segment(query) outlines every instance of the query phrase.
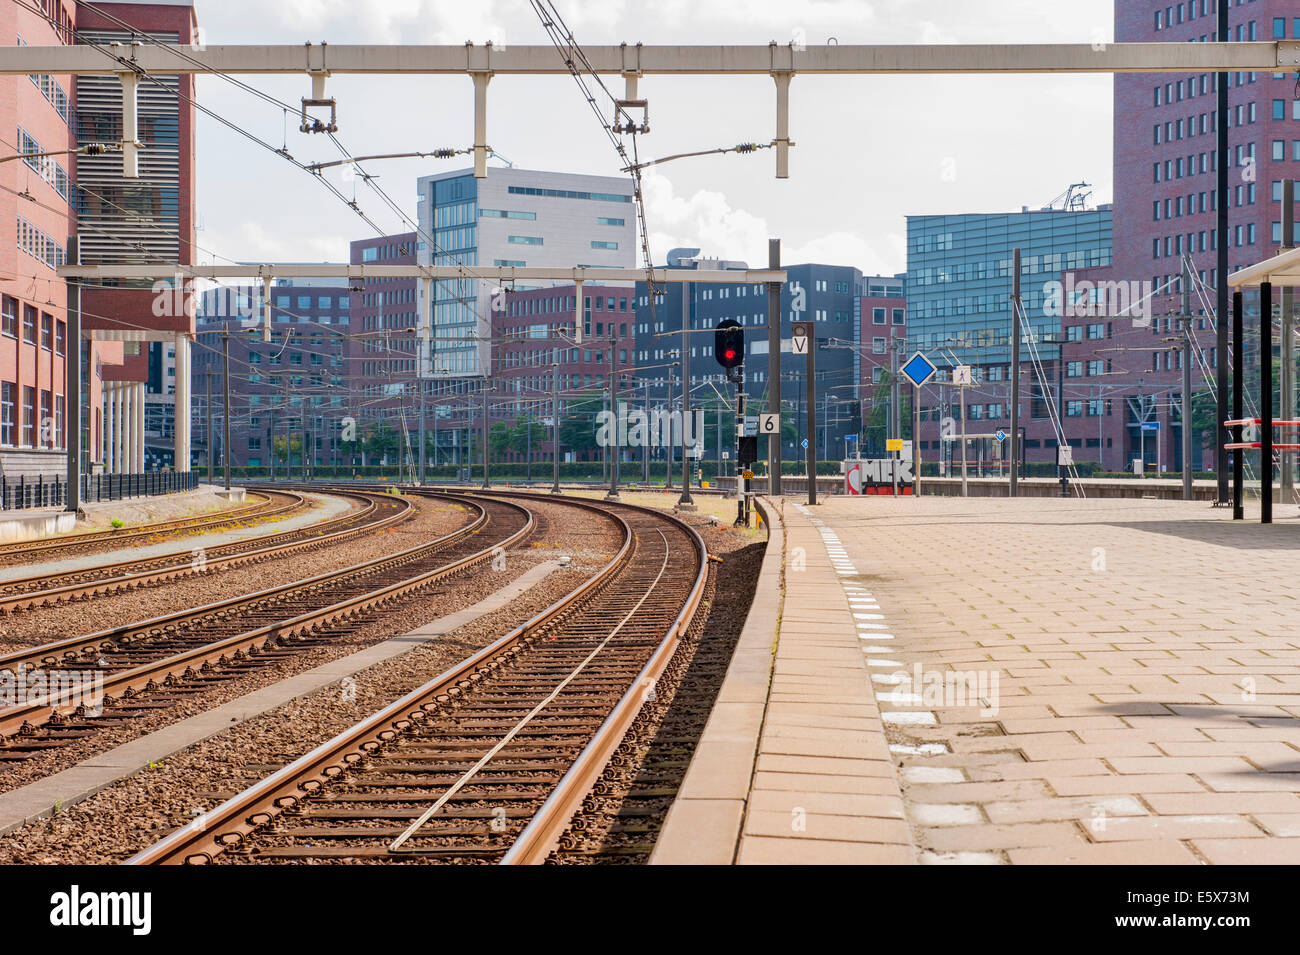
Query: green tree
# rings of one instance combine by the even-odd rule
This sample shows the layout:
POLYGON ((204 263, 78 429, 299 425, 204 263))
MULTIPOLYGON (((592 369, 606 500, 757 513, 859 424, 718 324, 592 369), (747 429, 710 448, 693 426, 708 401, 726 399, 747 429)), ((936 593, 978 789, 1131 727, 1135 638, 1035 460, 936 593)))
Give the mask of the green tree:
POLYGON ((295 459, 300 459, 302 450, 302 440, 300 435, 293 435, 289 443, 284 436, 273 437, 273 453, 278 463, 284 463, 286 459, 286 444, 295 459))
POLYGON ((511 433, 511 450, 521 455, 526 455, 530 447, 535 454, 550 437, 550 430, 538 419, 521 416, 517 418, 511 433))
POLYGON ((365 453, 372 463, 382 460, 392 462, 396 461, 400 443, 398 433, 384 421, 379 421, 367 431, 363 443, 365 453))
POLYGON ((489 433, 489 444, 493 457, 498 459, 506 452, 513 449, 513 428, 505 422, 497 422, 491 426, 489 433))

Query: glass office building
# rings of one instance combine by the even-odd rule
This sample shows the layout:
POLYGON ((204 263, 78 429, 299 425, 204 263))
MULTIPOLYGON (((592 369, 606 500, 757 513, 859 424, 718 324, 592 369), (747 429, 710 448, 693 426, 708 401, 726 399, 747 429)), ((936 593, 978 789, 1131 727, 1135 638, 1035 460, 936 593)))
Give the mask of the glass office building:
POLYGON ((1052 305, 1052 283, 1063 282, 1065 273, 1112 264, 1112 209, 1108 205, 1095 210, 1077 211, 1040 210, 1006 214, 908 216, 908 263, 906 285, 908 337, 917 349, 972 351, 962 359, 977 363, 1009 361, 1010 350, 1012 273, 1012 253, 1018 246, 1022 251, 1022 299, 1029 328, 1041 338, 1054 338, 1061 329, 1060 310, 1052 305))

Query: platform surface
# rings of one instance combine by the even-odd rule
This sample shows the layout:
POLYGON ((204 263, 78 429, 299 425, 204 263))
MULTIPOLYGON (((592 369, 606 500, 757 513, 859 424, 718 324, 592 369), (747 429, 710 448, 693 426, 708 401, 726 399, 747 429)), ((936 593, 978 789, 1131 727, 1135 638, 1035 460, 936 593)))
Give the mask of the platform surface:
MULTIPOLYGON (((835 498, 808 510, 843 542, 838 582, 868 590, 880 607, 856 619, 903 792, 906 817, 922 863, 1300 863, 1300 591, 1295 578, 1300 529, 1295 507, 1278 507, 1278 524, 1232 523, 1229 512, 1197 502, 922 498, 913 500, 835 498)), ((786 507, 791 535, 808 518, 786 507)))
MULTIPOLYGON (((1300 863, 1300 596, 1295 559, 1300 553, 1300 509, 1278 505, 1275 525, 1231 521, 1229 511, 1196 501, 924 498, 832 497, 813 507, 784 499, 783 592, 752 615, 747 630, 769 619, 770 663, 751 655, 737 693, 723 692, 664 832, 670 843, 655 861, 764 863, 1125 864, 1300 863)), ((765 563, 760 596, 778 578, 765 563)))

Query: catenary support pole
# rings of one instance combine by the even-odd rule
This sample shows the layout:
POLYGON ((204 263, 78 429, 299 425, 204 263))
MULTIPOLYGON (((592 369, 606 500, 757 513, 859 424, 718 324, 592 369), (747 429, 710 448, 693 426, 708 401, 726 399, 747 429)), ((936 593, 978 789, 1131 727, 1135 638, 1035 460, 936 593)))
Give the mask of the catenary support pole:
MULTIPOLYGON (((1280 292, 1281 320, 1280 417, 1285 420, 1296 420, 1295 387, 1296 383, 1295 326, 1293 313, 1294 295, 1292 286, 1284 285, 1280 292)), ((1282 234, 1280 251, 1290 250, 1294 244, 1295 179, 1287 178, 1282 181, 1282 234)), ((1292 453, 1281 454, 1280 500, 1289 504, 1295 501, 1295 458, 1292 453)))
POLYGON ((1010 431, 1007 438, 1009 445, 1008 455, 1010 463, 1010 471, 1009 497, 1018 496, 1018 478, 1020 454, 1020 352, 1022 332, 1021 327, 1021 248, 1014 248, 1012 262, 1012 293, 1010 390, 1010 431))
MULTIPOLYGON (((1243 315, 1244 303, 1243 292, 1239 289, 1233 293, 1232 306, 1232 419, 1241 421, 1243 414, 1244 380, 1244 346, 1243 341, 1244 319, 1243 315)), ((1244 450, 1239 448, 1233 451, 1232 481, 1233 487, 1233 520, 1244 520, 1244 450)), ((1243 441, 1243 426, 1234 426, 1232 441, 1238 443, 1243 441)))
MULTIPOLYGON (((84 356, 81 332, 81 282, 77 279, 68 279, 67 337, 65 352, 65 413, 66 483, 65 510, 75 513, 79 510, 81 490, 80 481, 84 434, 89 428, 90 413, 87 406, 83 423, 81 368, 88 365, 89 354, 84 356)), ((67 255, 70 263, 79 264, 79 242, 75 236, 69 239, 67 255)))
POLYGON ((681 344, 682 380, 682 490, 676 506, 692 509, 695 507, 690 488, 690 458, 687 452, 687 439, 688 429, 693 431, 690 403, 691 377, 690 364, 691 351, 690 338, 690 312, 693 299, 694 285, 689 283, 679 286, 682 299, 682 329, 681 344))
POLYGON ((223 350, 223 378, 224 402, 222 453, 224 469, 224 487, 228 492, 231 487, 231 450, 230 439, 231 405, 230 366, 229 344, 230 340, 229 323, 226 323, 222 334, 223 350))
MULTIPOLYGON (((782 332, 781 327, 781 282, 769 282, 767 286, 768 358, 767 368, 768 380, 768 412, 780 415, 782 410, 781 399, 782 332)), ((782 428, 778 427, 777 431, 768 438, 768 451, 769 494, 780 496, 782 492, 782 428)), ((781 239, 768 239, 768 268, 779 268, 781 256, 781 239)))
POLYGON ((1182 366, 1182 397, 1181 430, 1183 464, 1182 469, 1182 500, 1189 501, 1193 499, 1193 483, 1195 467, 1193 456, 1192 376, 1191 372, 1194 340, 1190 301, 1191 282, 1190 259, 1184 257, 1182 280, 1182 308, 1183 340, 1180 355, 1182 366))
MULTIPOLYGON (((1217 94, 1217 247, 1215 287, 1217 291, 1216 380, 1217 385, 1216 434, 1216 460, 1217 504, 1226 505, 1228 496, 1228 461, 1226 445, 1228 438, 1225 422, 1228 418, 1228 371, 1229 349, 1227 322, 1229 257, 1229 109, 1228 72, 1220 72, 1216 74, 1217 94)), ((1221 43, 1230 40, 1228 0, 1219 0, 1217 11, 1217 37, 1221 43)))
POLYGON ((1260 361, 1261 369, 1260 392, 1260 405, 1261 419, 1260 434, 1261 524, 1273 523, 1273 424, 1274 420, 1273 403, 1273 373, 1272 284, 1264 281, 1260 287, 1260 361))

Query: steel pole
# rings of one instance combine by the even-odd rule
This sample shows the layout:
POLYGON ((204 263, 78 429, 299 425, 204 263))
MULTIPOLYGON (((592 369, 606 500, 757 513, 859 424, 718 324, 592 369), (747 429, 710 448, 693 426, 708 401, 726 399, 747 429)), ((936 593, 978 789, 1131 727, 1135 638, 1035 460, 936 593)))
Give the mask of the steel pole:
MULTIPOLYGON (((1233 324, 1232 339, 1232 419, 1241 420, 1243 416, 1244 381, 1243 306, 1243 292, 1239 289, 1233 293, 1232 320, 1233 324)), ((1233 450, 1233 520, 1244 520, 1244 449, 1233 450)), ((1233 428, 1233 443, 1243 442, 1243 427, 1239 425, 1233 428)))
MULTIPOLYGON (((1293 302, 1294 298, 1293 288, 1285 284, 1280 291, 1281 319, 1280 417, 1285 420, 1296 420, 1295 386, 1296 377, 1293 302)), ((1282 233, 1280 251, 1290 250, 1294 243, 1294 227, 1295 181, 1289 177, 1282 181, 1282 233)), ((1295 476, 1295 462, 1292 453, 1285 453, 1281 455, 1280 499, 1288 504, 1294 502, 1295 476)))
POLYGON ((490 488, 489 449, 489 438, 488 415, 489 411, 488 396, 488 384, 485 378, 482 383, 482 443, 483 477, 482 489, 490 488))
POLYGON ((1182 290, 1182 309, 1184 338, 1181 351, 1182 371, 1182 403, 1181 430, 1183 463, 1182 470, 1182 491, 1184 501, 1193 500, 1193 476, 1194 472, 1193 449, 1191 366, 1193 338, 1193 332, 1190 302, 1190 285, 1191 279, 1189 259, 1185 257, 1183 261, 1182 290))
POLYGON ((1013 263, 1011 335, 1010 432, 1008 436, 1010 467, 1009 497, 1016 497, 1018 493, 1020 430, 1020 382, 1021 308, 1021 249, 1016 247, 1013 251, 1013 263))
POLYGON ((609 366, 608 379, 609 405, 613 423, 613 442, 610 448, 609 488, 605 500, 619 501, 618 487, 620 478, 621 438, 619 425, 616 350, 615 323, 609 322, 609 366))
POLYGON ((1263 281, 1260 286, 1260 357, 1261 369, 1260 392, 1260 407, 1262 423, 1260 430, 1261 455, 1260 466, 1261 488, 1261 524, 1271 524, 1273 519, 1273 455, 1274 435, 1273 374, 1272 283, 1263 281))
POLYGON ((223 345, 223 374, 224 408, 222 452, 224 469, 224 487, 228 492, 231 487, 231 463, 230 440, 231 402, 229 345, 230 338, 229 323, 225 323, 222 337, 223 345))
POLYGON ((689 460, 686 438, 688 429, 692 423, 690 404, 691 375, 690 366, 690 306, 692 302, 694 285, 690 283, 680 285, 682 300, 682 326, 683 330, 681 354, 682 366, 682 491, 676 504, 680 507, 694 508, 694 503, 690 490, 689 460))
MULTIPOLYGON (((768 333, 768 376, 769 412, 781 415, 781 282, 772 282, 767 285, 768 297, 767 307, 768 333)), ((777 432, 769 436, 768 451, 769 493, 776 496, 782 494, 782 428, 778 427, 777 432)), ((768 254, 770 268, 780 268, 781 250, 781 239, 769 239, 768 254)))
MULTIPOLYGON (((1217 501, 1220 506, 1228 502, 1228 486, 1227 429, 1223 422, 1228 419, 1228 363, 1229 347, 1227 326, 1229 255, 1229 108, 1228 73, 1216 73, 1217 96, 1217 263, 1215 284, 1217 293, 1216 375, 1217 389, 1216 432, 1216 469, 1217 501)), ((1217 7, 1217 36, 1220 42, 1229 41, 1229 0, 1219 0, 1217 7)))
MULTIPOLYGON (((80 507, 80 492, 81 458, 83 450, 81 369, 83 344, 81 334, 81 283, 79 279, 68 278, 67 338, 65 348, 65 416, 66 480, 65 511, 76 513, 80 507)), ((80 264, 78 239, 74 236, 69 239, 67 254, 69 263, 80 264)), ((89 427, 90 413, 87 407, 86 426, 89 427)))
POLYGON ((552 484, 551 493, 557 495, 561 493, 559 482, 559 468, 561 452, 560 433, 560 403, 559 392, 560 366, 558 362, 553 366, 552 387, 552 407, 553 415, 552 434, 553 444, 552 467, 552 484))
POLYGON ((207 482, 212 485, 214 478, 214 443, 212 405, 211 371, 206 371, 204 376, 206 388, 206 424, 205 439, 207 463, 207 482))
POLYGON ((807 436, 808 446, 806 453, 806 465, 808 489, 807 501, 809 505, 817 505, 816 462, 816 435, 817 419, 815 403, 815 374, 816 328, 810 321, 807 326, 808 333, 806 365, 807 436))

